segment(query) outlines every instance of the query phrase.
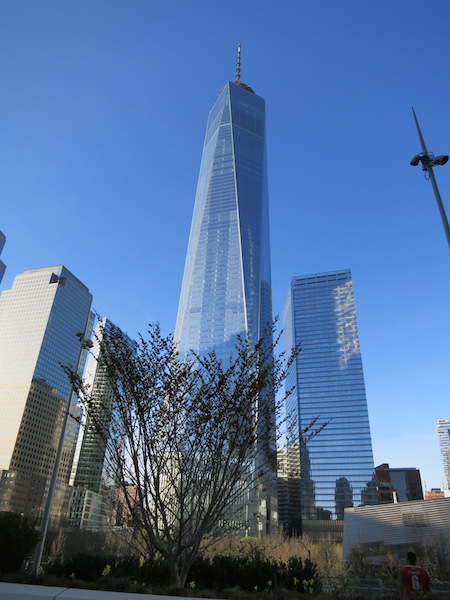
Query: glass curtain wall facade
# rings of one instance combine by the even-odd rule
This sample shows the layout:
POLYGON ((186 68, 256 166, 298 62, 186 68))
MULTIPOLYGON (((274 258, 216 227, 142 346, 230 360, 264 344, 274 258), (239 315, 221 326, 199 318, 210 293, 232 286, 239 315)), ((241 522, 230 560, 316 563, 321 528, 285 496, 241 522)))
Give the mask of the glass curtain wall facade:
MULTIPOLYGON (((95 530, 113 524, 112 520, 118 495, 117 483, 114 477, 114 460, 108 456, 107 440, 98 433, 98 424, 105 432, 120 421, 114 417, 113 404, 113 391, 102 360, 101 344, 106 336, 116 327, 109 319, 103 318, 97 325, 94 332, 92 349, 87 362, 84 384, 91 390, 91 408, 89 416, 85 410, 82 417, 70 482, 74 489, 69 522, 70 527, 95 530)), ((125 336, 131 348, 135 346, 135 341, 125 336)), ((121 430, 120 424, 116 429, 121 430)))
POLYGON ((191 349, 200 354, 214 349, 220 358, 227 360, 234 351, 238 335, 247 336, 256 343, 267 324, 272 321, 270 259, 266 173, 265 130, 265 102, 247 86, 228 82, 222 90, 209 115, 205 139, 189 240, 175 333, 181 354, 188 354, 191 349))
MULTIPOLYGON (((64 412, 70 403, 71 414, 79 414, 75 396, 61 365, 82 369, 86 354, 82 347, 83 339, 89 337, 92 324, 91 304, 92 297, 87 288, 62 265, 25 272, 15 278, 12 289, 3 291, 0 300, 0 509, 28 514, 37 519, 41 516, 61 432, 64 412)), ((52 515, 56 519, 67 509, 70 496, 69 479, 79 425, 71 418, 67 426, 52 515)))
POLYGON ((301 500, 303 525, 308 520, 321 520, 328 521, 343 518, 345 508, 377 503, 377 496, 371 438, 351 274, 349 270, 299 277, 292 280, 284 312, 285 341, 287 350, 300 344, 301 351, 291 369, 286 384, 293 392, 287 403, 287 418, 294 434, 294 443, 300 443, 301 500), (300 438, 300 432, 308 426, 316 416, 320 422, 329 422, 325 429, 312 439, 300 438))
MULTIPOLYGON (((272 318, 268 206, 266 172, 265 126, 265 101, 244 84, 228 82, 221 91, 209 115, 204 144, 179 305, 175 333, 181 358, 189 356, 191 350, 201 355, 214 350, 219 358, 226 362, 233 354, 239 335, 254 343, 259 340, 272 318)), ((276 516, 268 506, 260 520, 267 521, 263 531, 276 528, 276 516)), ((275 447, 273 447, 273 481, 276 482, 275 465, 275 447)), ((261 509, 249 510, 253 514, 261 509)))
POLYGON ((450 421, 446 419, 442 419, 437 421, 437 429, 442 463, 445 479, 445 489, 450 489, 450 421))

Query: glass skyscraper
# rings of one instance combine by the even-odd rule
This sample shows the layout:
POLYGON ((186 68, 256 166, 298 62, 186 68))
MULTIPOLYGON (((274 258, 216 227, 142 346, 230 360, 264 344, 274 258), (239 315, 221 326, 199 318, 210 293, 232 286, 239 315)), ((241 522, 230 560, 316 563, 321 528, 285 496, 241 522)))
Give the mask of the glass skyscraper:
MULTIPOLYGON (((25 272, 15 278, 12 289, 3 291, 0 297, 0 510, 20 512, 37 518, 41 516, 61 432, 64 414, 70 401, 70 412, 76 415, 78 410, 75 395, 61 364, 80 370, 87 354, 83 349, 83 339, 89 336, 92 323, 91 305, 92 297, 87 288, 62 265, 25 272)), ((69 480, 79 423, 69 418, 65 438, 53 508, 54 517, 67 509, 70 497, 69 480)))
POLYGON ((445 480, 445 489, 450 489, 450 421, 446 419, 442 419, 437 421, 437 429, 441 456, 442 464, 444 470, 445 480))
POLYGON ((287 349, 300 345, 301 350, 289 373, 287 385, 293 392, 287 403, 288 420, 295 434, 293 444, 300 443, 301 498, 303 521, 343 519, 344 508, 377 503, 372 447, 352 281, 349 269, 339 271, 293 278, 284 310, 285 339, 287 349), (300 433, 315 417, 329 424, 315 437, 309 440, 307 434, 300 440, 300 433))
MULTIPOLYGON (((254 342, 260 339, 268 323, 272 322, 270 261, 265 135, 265 103, 250 87, 240 82, 238 70, 236 82, 226 82, 210 112, 205 137, 175 331, 175 340, 182 358, 188 356, 191 350, 201 355, 214 350, 220 359, 227 361, 233 354, 239 335, 254 342)), ((276 513, 269 506, 271 500, 266 500, 267 508, 261 509, 260 529, 256 534, 276 528, 276 513)))
MULTIPOLYGON (((108 431, 115 438, 117 431, 121 432, 122 427, 113 411, 114 391, 105 365, 102 361, 102 344, 105 337, 110 335, 115 326, 109 319, 103 318, 96 326, 93 338, 93 345, 87 361, 84 384, 90 391, 90 412, 83 411, 74 462, 72 467, 71 484, 74 488, 69 521, 71 527, 86 529, 96 529, 112 524, 112 516, 118 493, 118 483, 113 475, 114 469, 114 458, 108 455, 108 446, 105 436, 100 435, 98 428, 100 426, 104 432, 108 431)), ((131 349, 135 348, 135 342, 125 335, 131 349)))
POLYGON ((209 114, 192 221, 177 319, 175 337, 181 354, 194 350, 199 354, 213 350, 226 361, 234 350, 238 335, 249 336, 252 341, 258 341, 267 324, 272 321, 270 259, 266 170, 265 129, 265 102, 244 84, 227 82, 209 114))

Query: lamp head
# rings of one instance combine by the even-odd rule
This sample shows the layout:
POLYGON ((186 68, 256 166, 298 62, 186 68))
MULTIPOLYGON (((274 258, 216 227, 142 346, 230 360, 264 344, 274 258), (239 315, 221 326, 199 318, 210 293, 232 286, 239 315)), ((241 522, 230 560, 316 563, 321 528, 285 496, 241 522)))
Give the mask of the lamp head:
POLYGON ((449 159, 449 156, 447 155, 440 155, 436 157, 435 157, 433 162, 433 166, 438 165, 443 165, 447 163, 449 159))

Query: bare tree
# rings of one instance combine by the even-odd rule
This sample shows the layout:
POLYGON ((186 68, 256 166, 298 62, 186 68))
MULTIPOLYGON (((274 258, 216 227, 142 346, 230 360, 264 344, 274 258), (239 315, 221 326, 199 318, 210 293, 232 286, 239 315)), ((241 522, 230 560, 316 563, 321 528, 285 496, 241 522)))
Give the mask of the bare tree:
POLYGON ((172 336, 164 337, 157 326, 150 326, 148 339, 141 338, 135 347, 130 346, 129 339, 117 328, 103 332, 98 359, 108 374, 109 390, 103 411, 98 410, 98 397, 93 401, 92 390, 86 388, 77 374, 66 370, 90 421, 107 447, 105 453, 128 508, 138 538, 144 541, 148 553, 158 551, 167 563, 173 585, 183 585, 203 540, 214 537, 232 512, 246 502, 245 498, 261 485, 262 474, 273 478, 276 474, 274 419, 284 404, 285 397, 274 400, 294 356, 274 358, 274 345, 266 340, 272 340, 273 328, 255 346, 241 339, 226 365, 212 352, 204 356, 195 356, 191 362, 180 361, 172 336))

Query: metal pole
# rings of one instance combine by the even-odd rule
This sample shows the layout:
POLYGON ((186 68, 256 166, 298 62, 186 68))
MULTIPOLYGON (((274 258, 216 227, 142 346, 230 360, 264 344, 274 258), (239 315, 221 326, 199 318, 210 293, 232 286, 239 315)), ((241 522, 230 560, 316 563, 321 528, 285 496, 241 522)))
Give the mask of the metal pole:
POLYGON ((417 129, 419 138, 421 144, 422 150, 424 155, 428 155, 428 152, 426 146, 418 121, 414 108, 412 106, 412 109, 417 129))
POLYGON ((72 394, 72 392, 69 397, 64 415, 63 422, 58 444, 56 456, 50 481, 46 502, 40 528, 41 539, 36 546, 32 569, 32 573, 36 575, 41 563, 42 556, 47 532, 52 504, 57 481, 58 474, 64 445, 66 428, 70 410, 72 394))
MULTIPOLYGON (((450 228, 443 203, 440 194, 434 174, 432 166, 430 163, 430 159, 428 159, 428 164, 424 165, 429 174, 438 207, 445 232, 448 244, 450 249, 450 228)), ((422 149, 424 155, 428 157, 429 156, 423 136, 413 107, 412 109, 413 113, 422 149)))
POLYGON ((441 217, 447 240, 450 249, 450 230, 449 223, 447 218, 446 213, 440 194, 434 174, 431 166, 429 166, 428 171, 430 175, 430 181, 431 181, 435 196, 438 206, 441 217))

